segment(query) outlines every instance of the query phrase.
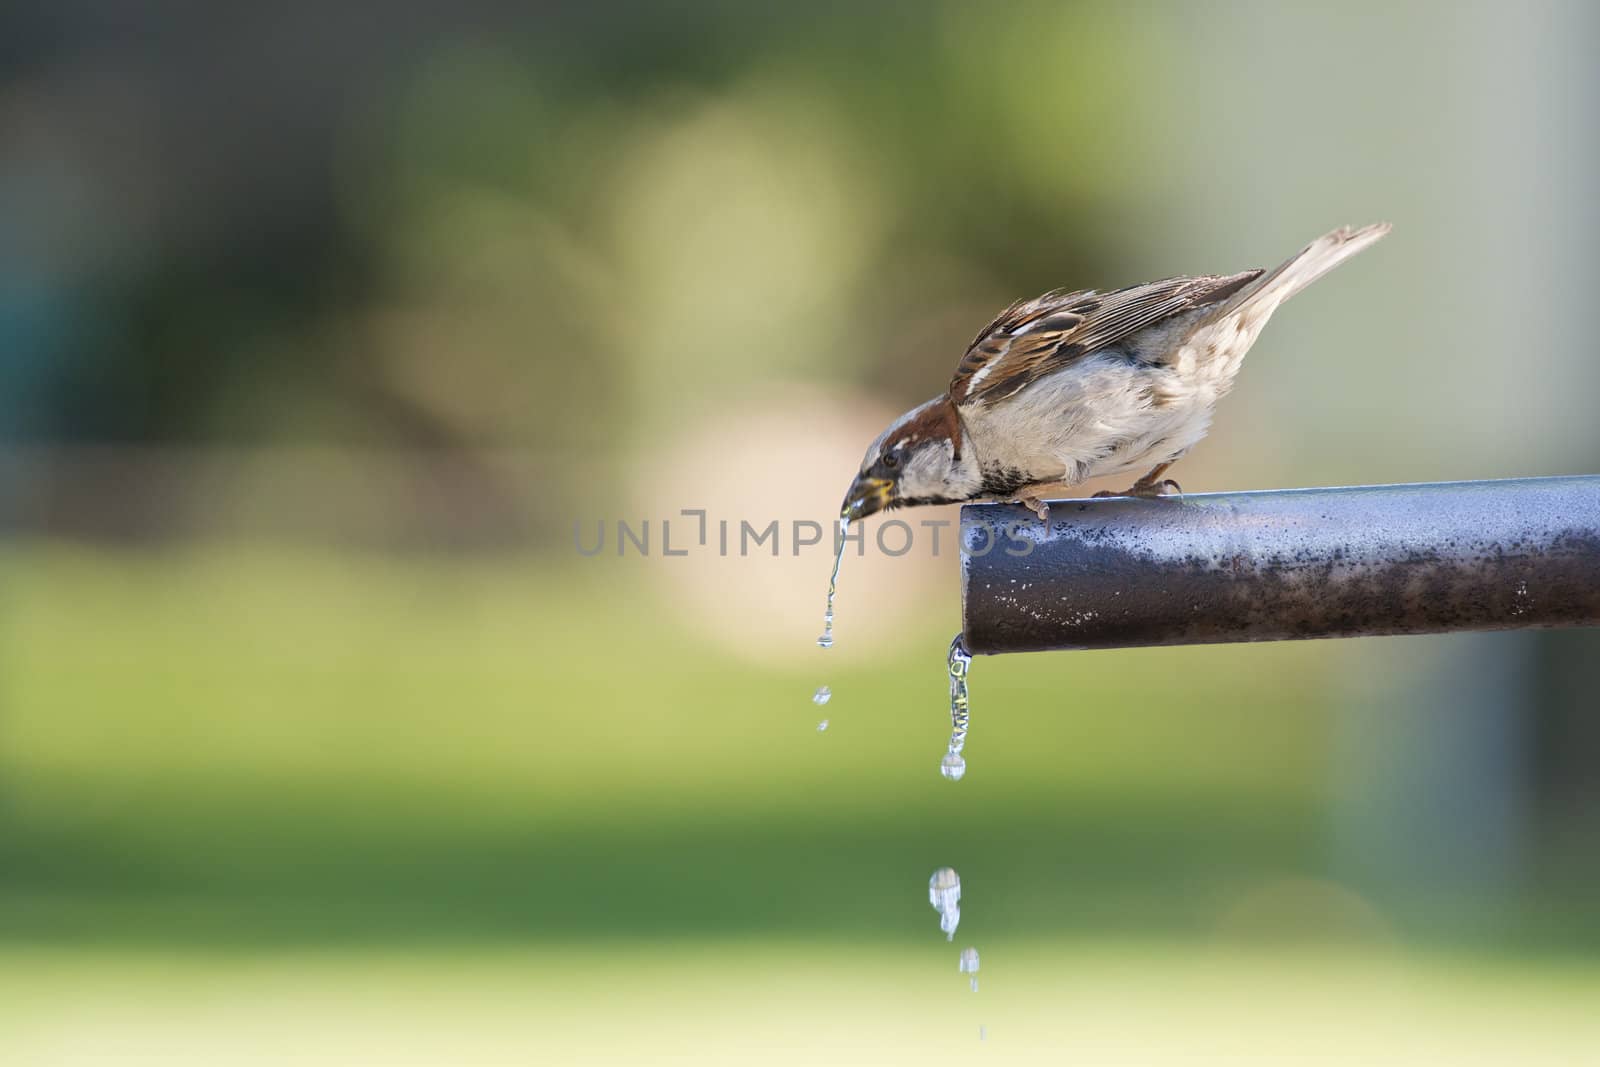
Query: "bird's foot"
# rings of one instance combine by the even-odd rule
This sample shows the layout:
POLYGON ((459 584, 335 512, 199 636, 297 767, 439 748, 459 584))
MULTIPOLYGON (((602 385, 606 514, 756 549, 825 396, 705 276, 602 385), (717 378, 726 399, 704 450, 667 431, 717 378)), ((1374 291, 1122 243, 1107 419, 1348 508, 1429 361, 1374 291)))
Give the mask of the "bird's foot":
POLYGON ((1175 480, 1165 479, 1148 485, 1141 483, 1135 485, 1132 490, 1132 495, 1147 498, 1156 498, 1183 494, 1181 487, 1175 480))
POLYGON ((1051 495, 1059 496, 1071 492, 1073 485, 1065 481, 1035 484, 1021 491, 1014 500, 1029 508, 1042 522, 1049 523, 1049 506, 1046 498, 1051 495))
POLYGON ((1095 493, 1094 498, 1128 497, 1152 499, 1182 494, 1181 486, 1171 478, 1155 482, 1139 482, 1123 492, 1103 491, 1095 493))

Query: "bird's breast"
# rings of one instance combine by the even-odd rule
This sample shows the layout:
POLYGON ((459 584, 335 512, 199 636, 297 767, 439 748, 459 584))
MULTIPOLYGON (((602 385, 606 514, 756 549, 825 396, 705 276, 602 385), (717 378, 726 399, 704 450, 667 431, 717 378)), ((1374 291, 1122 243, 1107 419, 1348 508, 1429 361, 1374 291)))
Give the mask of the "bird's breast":
POLYGON ((1114 351, 1092 355, 991 406, 979 404, 963 415, 990 495, 1003 495, 1029 484, 1056 481, 1072 483, 1164 461, 1171 454, 1191 446, 1205 434, 1216 394, 1206 377, 1174 364, 1148 364, 1114 351))

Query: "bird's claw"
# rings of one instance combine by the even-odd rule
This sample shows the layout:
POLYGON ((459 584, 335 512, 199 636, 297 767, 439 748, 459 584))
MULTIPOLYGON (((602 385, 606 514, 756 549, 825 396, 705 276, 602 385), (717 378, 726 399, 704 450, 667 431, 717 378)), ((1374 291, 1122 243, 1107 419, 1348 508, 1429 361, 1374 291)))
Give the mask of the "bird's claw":
POLYGON ((1019 502, 1033 512, 1041 522, 1049 523, 1049 506, 1047 501, 1041 497, 1025 495, 1019 498, 1019 502))
POLYGON ((1178 495, 1182 494, 1181 486, 1175 480, 1165 479, 1161 481, 1148 486, 1134 486, 1134 495, 1150 498, 1178 495))
POLYGON ((1152 499, 1183 494, 1181 486, 1173 479, 1166 479, 1159 482, 1149 483, 1138 483, 1123 492, 1101 491, 1094 494, 1094 498, 1126 497, 1152 499))

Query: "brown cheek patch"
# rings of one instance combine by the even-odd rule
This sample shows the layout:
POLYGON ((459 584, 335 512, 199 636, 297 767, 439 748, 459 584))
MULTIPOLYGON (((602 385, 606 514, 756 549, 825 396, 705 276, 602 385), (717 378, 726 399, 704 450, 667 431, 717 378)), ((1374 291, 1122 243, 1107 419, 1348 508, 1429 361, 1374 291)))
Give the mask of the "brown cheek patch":
POLYGON ((960 459, 962 444, 961 423, 953 403, 948 398, 941 402, 926 409, 902 426, 897 434, 885 443, 885 449, 902 445, 909 449, 922 441, 947 439, 952 442, 955 458, 960 459))

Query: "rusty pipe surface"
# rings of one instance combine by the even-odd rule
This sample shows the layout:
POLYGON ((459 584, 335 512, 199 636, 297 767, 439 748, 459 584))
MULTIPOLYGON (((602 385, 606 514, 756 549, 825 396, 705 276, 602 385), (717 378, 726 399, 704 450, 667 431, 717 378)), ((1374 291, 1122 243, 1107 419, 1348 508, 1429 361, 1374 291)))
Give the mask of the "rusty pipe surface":
POLYGON ((1492 481, 1196 494, 1158 499, 1108 498, 1052 501, 1048 527, 1020 505, 980 504, 962 508, 963 632, 971 653, 996 653, 1600 625, 1600 475, 1492 481))

